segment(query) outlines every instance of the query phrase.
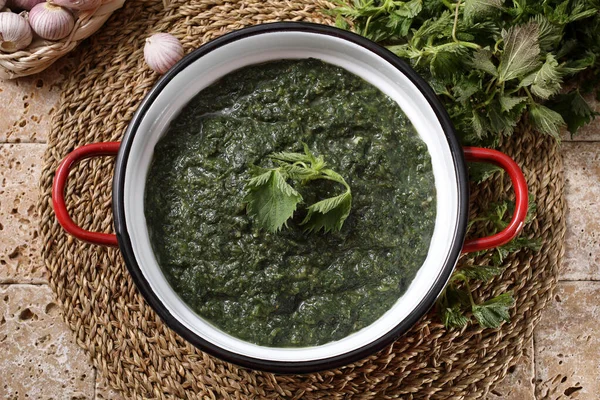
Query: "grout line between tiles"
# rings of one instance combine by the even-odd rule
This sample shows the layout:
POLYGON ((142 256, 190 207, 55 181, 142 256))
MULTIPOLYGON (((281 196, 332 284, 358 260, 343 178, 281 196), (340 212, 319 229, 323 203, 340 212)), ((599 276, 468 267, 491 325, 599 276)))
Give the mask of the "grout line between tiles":
POLYGON ((533 379, 534 399, 537 399, 538 385, 538 381, 537 379, 538 375, 536 359, 537 351, 537 344, 536 342, 535 327, 532 333, 532 338, 533 352, 532 356, 533 372, 533 379))
POLYGON ((574 143, 600 143, 600 140, 562 140, 561 144, 574 143))
POLYGON ((16 282, 11 280, 8 280, 4 281, 0 281, 0 285, 3 286, 49 286, 47 282, 16 282))
POLYGON ((47 145, 47 143, 46 141, 42 142, 26 141, 11 142, 9 141, 0 141, 0 146, 7 145, 47 145))
POLYGON ((561 282, 600 282, 600 279, 565 279, 559 278, 558 282, 560 283, 561 282))

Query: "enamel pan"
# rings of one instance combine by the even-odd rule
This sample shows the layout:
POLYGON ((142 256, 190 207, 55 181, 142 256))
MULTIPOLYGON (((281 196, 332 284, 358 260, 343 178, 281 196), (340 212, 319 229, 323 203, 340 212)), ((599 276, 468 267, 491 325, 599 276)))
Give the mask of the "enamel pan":
POLYGON ((66 157, 58 168, 53 187, 53 204, 58 220, 67 232, 79 239, 100 245, 119 246, 134 282, 146 300, 168 326, 199 349, 226 361, 245 367, 279 373, 306 373, 339 367, 366 357, 392 343, 418 321, 433 305, 452 273, 461 252, 478 251, 507 243, 521 231, 527 210, 527 187, 519 167, 507 156, 494 150, 461 147, 446 112, 430 87, 405 63, 384 48, 358 35, 332 27, 303 23, 273 23, 246 28, 223 36, 204 45, 187 56, 162 77, 142 102, 131 122, 121 143, 101 143, 84 146, 75 150, 66 157), (230 72, 249 65, 282 59, 296 59, 317 58, 344 68, 374 85, 397 102, 415 127, 431 154, 437 194, 437 216, 428 256, 406 292, 389 311, 371 325, 338 341, 319 346, 299 348, 276 348, 260 346, 237 339, 213 326, 193 312, 172 290, 160 269, 151 248, 144 213, 144 197, 146 177, 156 143, 185 104, 204 88, 230 72), (64 190, 69 171, 73 164, 84 158, 117 155, 113 187, 113 213, 116 235, 86 231, 77 226, 68 215, 64 198, 64 190), (493 236, 464 242, 468 219, 468 177, 465 160, 493 163, 505 169, 512 180, 516 196, 516 208, 511 222, 505 230, 493 236))

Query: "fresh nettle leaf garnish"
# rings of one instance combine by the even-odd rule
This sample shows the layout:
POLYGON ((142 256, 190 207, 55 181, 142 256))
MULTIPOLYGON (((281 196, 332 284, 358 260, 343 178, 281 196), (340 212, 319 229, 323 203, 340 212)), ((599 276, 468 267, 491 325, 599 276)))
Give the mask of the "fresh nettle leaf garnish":
POLYGON ((326 161, 320 156, 315 156, 310 150, 307 145, 303 143, 305 153, 282 152, 272 153, 269 158, 275 166, 271 168, 253 167, 250 172, 251 177, 246 186, 247 194, 245 198, 247 213, 254 218, 260 227, 270 232, 275 233, 282 229, 293 216, 299 204, 303 203, 303 197, 288 181, 294 183, 298 188, 316 180, 327 180, 341 184, 345 188, 345 192, 339 195, 316 202, 306 208, 307 213, 300 225, 304 226, 306 231, 315 232, 322 230, 326 233, 332 231, 339 231, 350 213, 352 202, 351 189, 342 176, 327 167, 326 161))

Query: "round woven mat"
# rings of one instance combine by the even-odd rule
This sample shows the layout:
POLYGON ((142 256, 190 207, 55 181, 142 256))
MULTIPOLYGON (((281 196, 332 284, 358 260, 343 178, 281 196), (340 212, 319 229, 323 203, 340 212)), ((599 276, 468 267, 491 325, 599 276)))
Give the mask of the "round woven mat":
MULTIPOLYGON (((89 352, 94 364, 110 383, 128 398, 201 398, 205 399, 252 398, 300 398, 304 399, 371 398, 481 398, 518 359, 529 340, 556 283, 558 268, 563 255, 564 219, 563 177, 561 159, 555 141, 522 128, 500 146, 522 166, 539 208, 536 219, 525 227, 525 235, 542 238, 543 247, 540 252, 521 251, 505 259, 506 272, 488 284, 476 286, 478 297, 513 290, 516 300, 511 322, 494 331, 471 326, 460 330, 446 330, 433 310, 397 342, 374 356, 343 368, 310 375, 280 376, 238 368, 200 352, 166 327, 138 293, 117 250, 82 243, 67 236, 55 220, 50 198, 52 178, 59 161, 69 152, 83 144, 120 139, 139 103, 158 77, 145 66, 142 51, 145 37, 154 32, 170 32, 181 40, 187 52, 226 32, 256 23, 283 20, 296 20, 331 23, 330 18, 321 13, 328 3, 308 0, 280 1, 247 0, 243 1, 191 0, 172 3, 166 9, 161 1, 129 0, 87 44, 78 50, 78 66, 65 85, 60 105, 54 119, 41 180, 41 230, 44 244, 43 255, 53 289, 79 345, 89 352)), ((75 220, 86 229, 112 232, 111 191, 113 159, 86 160, 73 170, 67 189, 68 206, 75 220)), ((471 213, 476 213, 500 196, 498 183, 491 183, 473 189, 471 213)), ((486 262, 489 254, 478 257, 464 256, 460 265, 486 262)))

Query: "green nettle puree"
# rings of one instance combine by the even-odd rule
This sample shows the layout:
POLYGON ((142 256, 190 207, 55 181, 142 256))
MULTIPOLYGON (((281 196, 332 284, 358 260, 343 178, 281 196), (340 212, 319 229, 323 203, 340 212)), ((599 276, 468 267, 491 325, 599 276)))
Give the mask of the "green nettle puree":
MULTIPOLYGON (((341 339, 372 323, 384 314, 403 294, 426 258, 434 226, 436 203, 431 160, 425 145, 397 104, 369 83, 341 68, 314 59, 278 61, 247 67, 229 74, 200 93, 185 107, 156 146, 146 185, 145 209, 152 245, 160 266, 175 291, 198 314, 232 336, 260 345, 282 347, 314 346, 341 339), (245 210, 244 196, 250 166, 273 166, 268 155, 278 151, 302 152, 302 142, 307 143, 312 152, 323 157, 329 167, 344 177, 352 191, 352 209, 340 232, 304 232, 301 226, 307 207, 299 207, 287 227, 274 234, 261 230, 245 210)), ((343 186, 331 181, 314 181, 299 189, 306 205, 343 192, 343 186)))

